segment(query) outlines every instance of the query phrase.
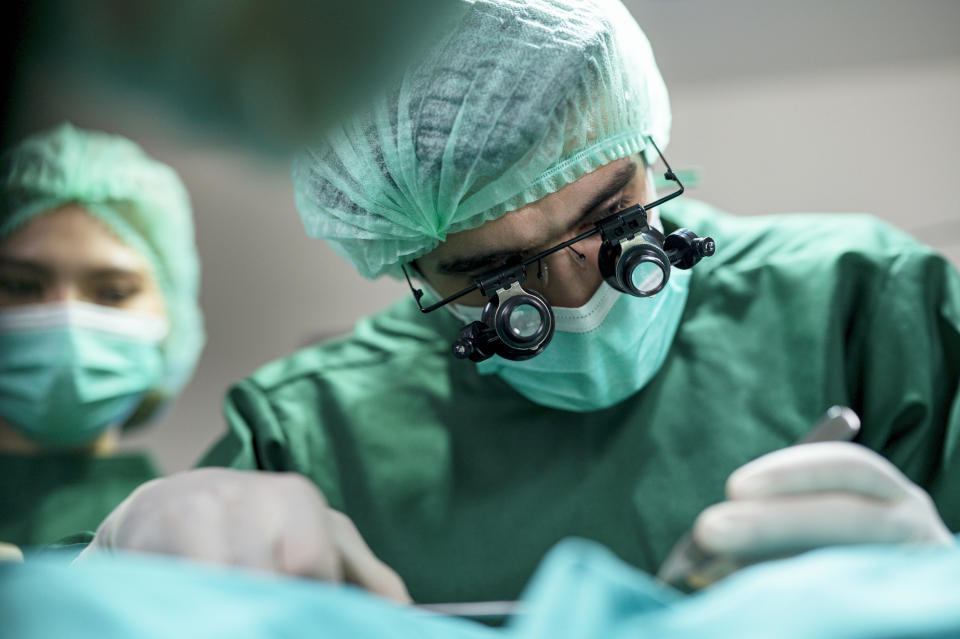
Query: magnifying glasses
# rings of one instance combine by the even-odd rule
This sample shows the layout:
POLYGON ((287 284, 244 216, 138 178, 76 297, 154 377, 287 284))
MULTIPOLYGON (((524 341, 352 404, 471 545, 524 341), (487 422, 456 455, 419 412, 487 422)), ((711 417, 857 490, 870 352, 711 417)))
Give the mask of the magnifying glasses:
POLYGON ((429 313, 476 290, 489 298, 479 320, 463 327, 451 350, 455 357, 480 362, 496 355, 513 360, 525 360, 540 354, 551 340, 555 329, 554 314, 548 302, 539 292, 524 287, 526 267, 598 233, 603 240, 598 255, 598 268, 606 282, 618 291, 640 297, 654 296, 668 284, 671 268, 688 269, 715 253, 715 241, 708 237, 699 237, 690 229, 679 229, 665 238, 661 231, 649 225, 647 211, 682 194, 685 189, 651 138, 649 140, 666 166, 665 178, 677 184, 678 190, 644 206, 638 204, 612 214, 595 223, 594 228, 522 261, 517 257, 501 266, 474 278, 473 284, 425 308, 420 303, 424 291, 414 287, 404 266, 403 271, 421 312, 429 313))

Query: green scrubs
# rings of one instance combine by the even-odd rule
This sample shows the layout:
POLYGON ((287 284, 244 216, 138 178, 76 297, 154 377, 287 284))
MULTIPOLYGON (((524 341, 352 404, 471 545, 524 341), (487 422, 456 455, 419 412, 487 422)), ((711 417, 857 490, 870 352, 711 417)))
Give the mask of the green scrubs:
POLYGON ((0 541, 12 543, 22 547, 37 547, 63 541, 68 537, 71 542, 89 542, 96 528, 111 511, 139 485, 159 476, 152 460, 144 454, 135 454, 106 457, 94 457, 71 454, 41 454, 37 455, 0 455, 0 541))
POLYGON ((666 229, 683 225, 716 239, 719 251, 694 269, 686 311, 666 362, 651 382, 631 398, 600 412, 580 413, 553 410, 529 402, 496 376, 478 376, 475 365, 449 355, 460 324, 445 310, 422 316, 410 299, 358 324, 351 337, 310 347, 266 366, 231 389, 224 403, 230 431, 207 455, 204 464, 302 473, 315 481, 333 507, 351 516, 374 552, 401 574, 416 601, 494 600, 515 598, 545 552, 560 539, 573 535, 597 540, 634 565, 653 572, 703 508, 723 499, 726 476, 744 463, 800 439, 830 404, 849 404, 863 417, 862 443, 888 457, 934 497, 949 528, 960 530, 960 277, 943 257, 870 217, 814 215, 736 218, 691 200, 664 209, 666 229))

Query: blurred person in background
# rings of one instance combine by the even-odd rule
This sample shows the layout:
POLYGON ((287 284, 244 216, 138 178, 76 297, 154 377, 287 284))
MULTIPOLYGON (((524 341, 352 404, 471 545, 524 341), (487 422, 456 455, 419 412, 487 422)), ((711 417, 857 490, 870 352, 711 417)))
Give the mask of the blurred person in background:
POLYGON ((465 5, 445 0, 356 0, 352 2, 285 0, 267 5, 257 0, 237 0, 228 3, 173 0, 160 4, 146 0, 97 0, 80 4, 67 0, 39 0, 33 3, 3 6, 0 15, 9 35, 0 42, 0 122, 0 142, 5 146, 19 139, 24 117, 30 112, 31 75, 51 76, 97 87, 126 90, 162 105, 170 113, 260 152, 283 154, 317 138, 325 126, 373 93, 381 81, 403 67, 447 22, 463 13, 465 5))
POLYGON ((193 371, 205 340, 198 301, 199 269, 189 197, 177 174, 126 138, 64 125, 30 136, 6 152, 0 161, 0 491, 0 541, 28 548, 60 541, 69 535, 82 542, 114 506, 137 486, 159 474, 147 453, 118 453, 117 442, 123 432, 156 419, 183 388, 193 371))

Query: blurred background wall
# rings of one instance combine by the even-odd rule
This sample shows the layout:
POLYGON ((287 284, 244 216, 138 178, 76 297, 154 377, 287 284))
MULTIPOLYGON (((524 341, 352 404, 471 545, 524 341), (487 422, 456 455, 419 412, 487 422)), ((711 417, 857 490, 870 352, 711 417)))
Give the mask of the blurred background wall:
MULTIPOLYGON (((955 198, 960 166, 960 3, 953 0, 818 0, 799 3, 756 0, 626 0, 651 41, 671 93, 674 116, 673 138, 666 155, 677 169, 698 168, 701 182, 691 195, 744 215, 801 211, 871 212, 933 245, 960 265, 960 211, 955 198)), ((196 129, 143 98, 86 83, 46 65, 24 71, 27 106, 10 125, 23 134, 68 119, 78 125, 125 134, 180 172, 192 196, 203 268, 203 303, 209 340, 193 382, 163 421, 124 440, 123 447, 150 447, 168 472, 188 468, 224 429, 219 403, 228 386, 260 365, 322 337, 345 332, 359 316, 373 312, 409 293, 398 281, 365 282, 321 242, 306 238, 295 210, 286 160, 260 155, 196 129)))

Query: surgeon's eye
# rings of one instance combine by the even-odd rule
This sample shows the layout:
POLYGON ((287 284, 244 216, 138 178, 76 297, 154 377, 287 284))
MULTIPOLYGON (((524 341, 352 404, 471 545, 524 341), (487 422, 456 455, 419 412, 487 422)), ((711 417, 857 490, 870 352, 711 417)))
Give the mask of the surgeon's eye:
POLYGON ((612 205, 604 208, 599 208, 583 219, 581 224, 577 231, 582 232, 590 229, 598 222, 612 215, 633 205, 633 202, 629 201, 625 198, 621 198, 612 205))
POLYGON ((95 302, 98 304, 112 306, 120 306, 134 298, 142 291, 142 287, 126 283, 121 283, 113 285, 106 285, 98 287, 95 293, 95 302))
POLYGON ((117 269, 108 269, 93 274, 83 281, 81 285, 84 299, 92 303, 109 306, 122 307, 132 302, 139 296, 145 292, 146 280, 144 275, 140 272, 117 269))
POLYGON ((13 275, 0 273, 0 297, 13 302, 22 302, 40 299, 44 295, 45 287, 44 281, 38 278, 13 275))

